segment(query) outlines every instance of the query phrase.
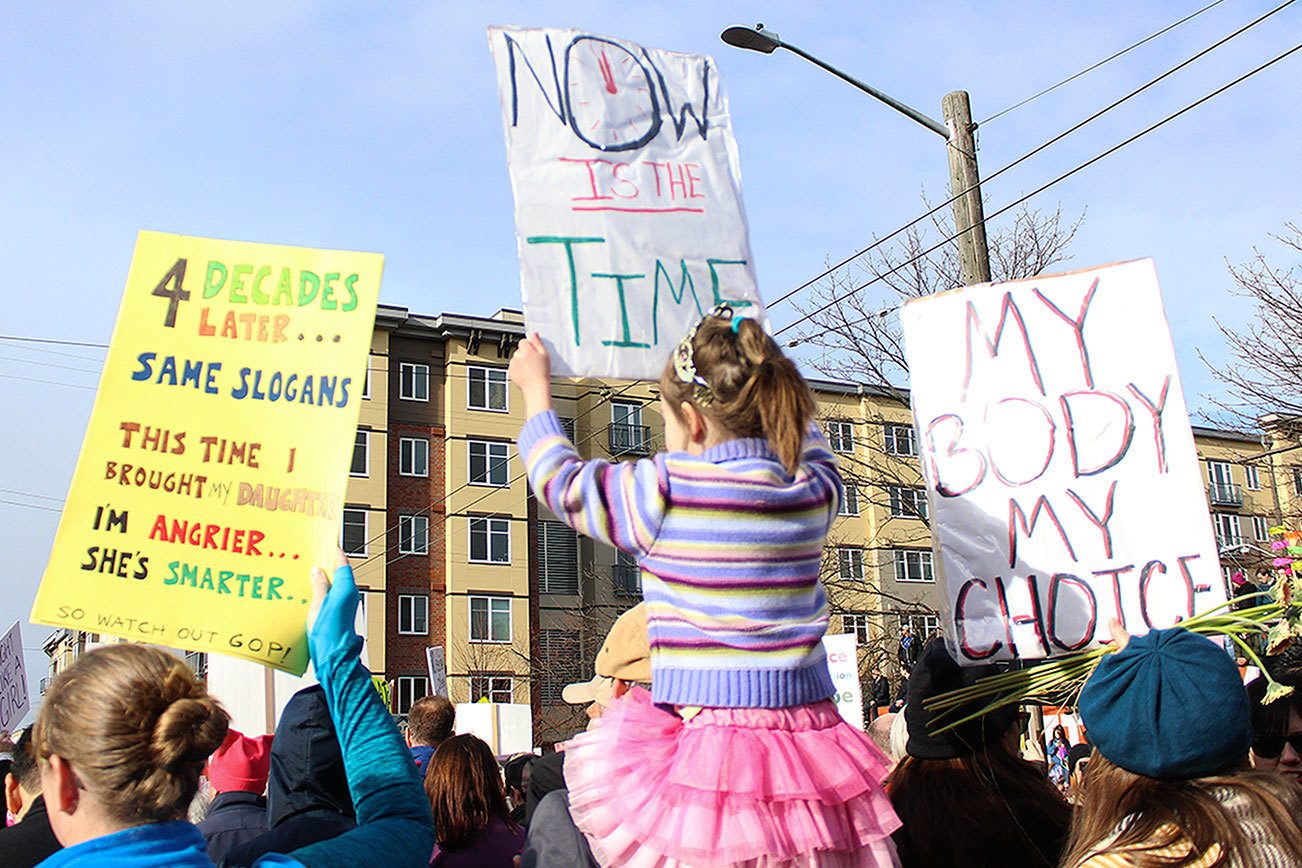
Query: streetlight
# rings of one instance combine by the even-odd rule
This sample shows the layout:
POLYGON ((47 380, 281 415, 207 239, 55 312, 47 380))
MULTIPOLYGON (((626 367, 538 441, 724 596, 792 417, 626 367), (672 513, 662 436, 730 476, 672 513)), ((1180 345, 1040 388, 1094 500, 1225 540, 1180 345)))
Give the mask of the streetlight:
POLYGON ((955 196, 952 203, 960 255, 961 277, 965 285, 988 282, 991 278, 977 163, 968 93, 954 90, 941 100, 945 123, 939 122, 791 44, 781 40, 777 34, 758 24, 754 29, 741 26, 728 27, 720 35, 724 42, 739 48, 771 55, 778 48, 786 49, 852 85, 946 139, 952 192, 955 196))

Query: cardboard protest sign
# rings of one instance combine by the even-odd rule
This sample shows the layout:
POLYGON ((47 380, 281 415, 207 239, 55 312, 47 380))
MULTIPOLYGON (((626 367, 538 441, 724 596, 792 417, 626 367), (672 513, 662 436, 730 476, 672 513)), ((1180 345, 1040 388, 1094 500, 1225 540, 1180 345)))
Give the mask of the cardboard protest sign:
POLYGON ((1168 626, 1227 599, 1210 517, 1155 271, 1149 259, 1058 275, 962 289, 909 301, 902 311, 914 415, 948 617, 947 639, 960 663, 1059 656, 1107 638, 1107 621, 1118 617, 1134 634, 1168 626))
POLYGON ((714 61, 710 57, 669 52, 575 30, 491 27, 488 34, 497 72, 515 207, 525 315, 529 330, 539 332, 552 353, 554 374, 656 379, 673 347, 711 305, 727 299, 744 314, 763 318, 741 195, 739 163, 726 98, 714 61))
POLYGON ((445 650, 443 646, 432 646, 426 648, 427 665, 431 695, 447 697, 448 693, 445 650))
POLYGON ((823 643, 827 658, 828 666, 836 693, 833 698, 843 719, 862 730, 865 726, 861 684, 859 678, 856 638, 854 634, 832 634, 823 636, 823 643))
POLYGON ((16 621, 0 640, 0 733, 7 732, 20 722, 30 709, 30 704, 20 626, 16 621))
POLYGON ((30 620, 181 648, 234 655, 301 675, 308 664, 304 628, 311 565, 328 562, 337 540, 380 283, 382 257, 376 254, 306 249, 142 232, 138 239, 95 403, 49 560, 30 620))

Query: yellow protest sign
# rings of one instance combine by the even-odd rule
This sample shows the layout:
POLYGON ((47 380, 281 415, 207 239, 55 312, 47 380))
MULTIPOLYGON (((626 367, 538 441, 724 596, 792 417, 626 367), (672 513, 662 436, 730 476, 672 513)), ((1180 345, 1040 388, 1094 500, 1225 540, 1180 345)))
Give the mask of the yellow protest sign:
POLYGON ((308 663, 304 626, 313 563, 328 563, 338 535, 384 260, 380 254, 309 249, 140 232, 77 467, 30 620, 192 650, 230 654, 301 675, 308 663))

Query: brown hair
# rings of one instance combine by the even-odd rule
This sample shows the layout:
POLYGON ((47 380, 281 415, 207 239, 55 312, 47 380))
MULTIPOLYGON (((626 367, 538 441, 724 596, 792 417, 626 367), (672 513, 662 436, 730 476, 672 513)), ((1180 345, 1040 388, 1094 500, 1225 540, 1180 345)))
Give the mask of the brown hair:
POLYGON ((1125 852, 1135 866, 1180 866, 1198 862, 1216 845, 1220 852, 1211 866, 1233 864, 1253 862, 1251 854, 1264 843, 1245 834, 1242 816, 1237 818, 1223 802, 1227 799, 1242 800, 1251 812, 1252 824, 1265 832, 1268 840, 1292 858, 1283 864, 1302 864, 1302 829, 1297 818, 1302 814, 1302 805, 1289 782, 1271 773, 1246 770, 1191 780, 1163 781, 1143 776, 1118 767, 1097 751, 1086 768, 1063 864, 1074 867, 1098 852, 1125 852), (1184 841, 1193 846, 1184 856, 1157 855, 1152 852, 1184 841))
POLYGON ((182 819, 197 789, 205 759, 224 741, 230 720, 226 711, 214 700, 184 661, 156 648, 133 644, 116 644, 89 651, 55 679, 40 710, 34 730, 35 754, 44 761, 57 754, 72 767, 84 788, 94 794, 112 819, 130 825, 182 819))
POLYGON ((885 787, 903 827, 894 835, 903 865, 962 865, 989 859, 983 864, 1017 866, 1057 866, 1071 820, 1071 808, 1037 767, 1014 756, 1003 742, 996 742, 970 756, 950 759, 923 759, 906 755, 893 770, 885 787))
POLYGON ((807 428, 815 412, 815 402, 801 373, 754 318, 742 318, 734 335, 730 319, 708 315, 699 325, 694 336, 692 360, 699 377, 707 383, 711 399, 707 404, 694 400, 696 386, 682 382, 676 374, 672 356, 659 381, 662 394, 672 413, 681 419, 680 406, 685 400, 693 403, 702 414, 736 437, 765 437, 789 473, 798 467, 807 428))
POLYGON ((407 721, 409 734, 414 744, 438 747, 441 742, 451 736, 454 726, 455 708, 445 696, 427 695, 415 701, 410 708, 407 721))
POLYGON ((474 735, 462 734, 444 740, 431 757, 424 784, 430 802, 439 847, 445 850, 457 850, 472 844, 487 828, 494 817, 504 820, 514 831, 519 827, 510 819, 501 772, 488 745, 474 735))

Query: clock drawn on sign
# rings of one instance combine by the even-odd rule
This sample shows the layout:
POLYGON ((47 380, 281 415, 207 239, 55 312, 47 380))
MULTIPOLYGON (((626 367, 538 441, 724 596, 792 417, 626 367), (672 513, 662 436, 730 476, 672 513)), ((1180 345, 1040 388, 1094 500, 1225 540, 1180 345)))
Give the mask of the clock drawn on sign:
POLYGON ((662 124, 659 102, 648 69, 629 49, 612 40, 594 36, 580 36, 567 45, 564 63, 569 124, 577 137, 596 150, 611 152, 640 149, 654 139, 662 124))

